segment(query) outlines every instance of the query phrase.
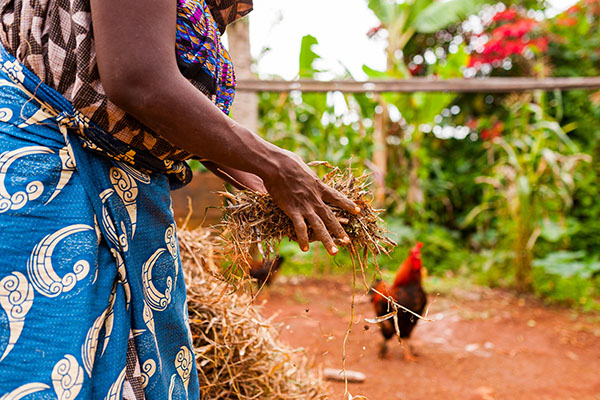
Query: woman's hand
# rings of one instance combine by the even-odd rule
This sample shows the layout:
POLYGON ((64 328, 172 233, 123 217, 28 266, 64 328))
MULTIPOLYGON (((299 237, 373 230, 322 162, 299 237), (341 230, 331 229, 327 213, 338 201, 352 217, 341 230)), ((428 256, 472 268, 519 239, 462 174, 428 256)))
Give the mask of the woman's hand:
POLYGON ((206 168, 239 189, 248 189, 261 193, 269 193, 278 205, 293 221, 299 244, 304 251, 308 250, 307 220, 315 233, 312 239, 321 241, 332 255, 337 252, 331 233, 344 245, 349 243, 349 239, 327 204, 334 205, 353 213, 361 212, 359 208, 352 202, 335 190, 322 183, 298 155, 281 149, 280 160, 278 164, 282 166, 270 172, 269 191, 261 178, 253 174, 218 165, 212 162, 202 161, 206 168))
POLYGON ((307 251, 309 247, 309 239, 307 231, 307 222, 312 227, 315 239, 322 242, 330 254, 335 255, 338 250, 334 243, 332 235, 345 245, 349 244, 350 240, 340 223, 326 203, 342 208, 354 214, 360 213, 360 208, 340 193, 322 182, 318 177, 303 161, 299 156, 283 149, 277 156, 277 163, 279 167, 263 179, 266 187, 273 199, 278 205, 291 219, 294 225, 298 242, 303 251, 307 251))
POLYGON ((346 234, 325 202, 353 212, 356 206, 341 194, 323 184, 299 157, 268 142, 226 116, 204 95, 182 76, 177 66, 175 51, 177 1, 151 0, 126 1, 118 0, 90 0, 98 67, 103 87, 110 101, 133 116, 174 145, 217 165, 260 177, 274 200, 293 221, 301 249, 308 250, 307 222, 313 229, 316 239, 321 241, 332 255, 338 251, 330 234, 344 241, 346 234))
POLYGON ((245 189, 260 193, 267 194, 267 191, 261 178, 254 174, 223 166, 209 161, 203 160, 202 163, 206 168, 236 188, 241 190, 245 189))

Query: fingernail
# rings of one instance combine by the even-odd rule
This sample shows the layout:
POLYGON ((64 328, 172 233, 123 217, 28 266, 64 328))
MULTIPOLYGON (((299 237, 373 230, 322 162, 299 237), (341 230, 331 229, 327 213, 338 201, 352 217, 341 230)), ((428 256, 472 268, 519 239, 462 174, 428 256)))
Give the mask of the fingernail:
POLYGON ((336 254, 338 252, 338 248, 334 246, 333 247, 332 245, 331 250, 330 252, 333 254, 336 254))
POLYGON ((357 214, 361 212, 361 208, 357 206, 357 207, 354 208, 354 212, 357 214))
POLYGON ((302 246, 302 251, 307 252, 309 250, 308 246, 304 246, 303 248, 302 246))
POLYGON ((349 244, 350 242, 350 238, 347 236, 345 236, 342 240, 343 243, 345 244, 349 244))

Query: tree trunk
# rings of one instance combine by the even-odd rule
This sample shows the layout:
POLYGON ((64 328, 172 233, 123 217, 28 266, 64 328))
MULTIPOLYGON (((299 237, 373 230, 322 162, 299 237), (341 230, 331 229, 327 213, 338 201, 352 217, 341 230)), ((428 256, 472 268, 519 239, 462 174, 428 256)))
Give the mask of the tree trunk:
MULTIPOLYGON (((249 30, 249 19, 245 17, 228 26, 227 31, 229 47, 229 51, 235 67, 235 71, 237 79, 251 79, 255 77, 252 71, 252 59, 250 51, 249 30)), ((237 92, 231 114, 232 118, 254 132, 258 131, 258 94, 251 92, 237 92)))

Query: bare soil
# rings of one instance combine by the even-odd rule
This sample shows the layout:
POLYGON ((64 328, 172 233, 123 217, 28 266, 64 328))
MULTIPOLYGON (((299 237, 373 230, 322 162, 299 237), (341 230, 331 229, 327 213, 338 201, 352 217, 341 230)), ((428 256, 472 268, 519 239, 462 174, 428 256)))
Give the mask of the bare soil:
MULTIPOLYGON (((353 396, 364 395, 370 400, 461 399, 474 400, 521 399, 544 400, 548 399, 600 400, 600 316, 576 313, 566 309, 545 307, 534 299, 517 297, 509 292, 484 288, 476 288, 468 291, 455 289, 444 295, 430 295, 428 316, 433 322, 420 321, 410 340, 419 356, 417 363, 403 361, 401 344, 390 340, 388 357, 380 360, 377 355, 382 338, 376 326, 363 320, 374 316, 369 296, 357 292, 354 321, 346 347, 346 369, 366 373, 365 383, 349 384, 349 391, 353 396)), ((346 278, 301 280, 279 276, 271 288, 264 289, 257 300, 266 316, 277 314, 276 321, 282 323, 282 339, 297 348, 302 348, 323 367, 341 368, 344 336, 350 324, 351 286, 346 278)), ((344 399, 344 383, 331 382, 332 400, 344 399)))

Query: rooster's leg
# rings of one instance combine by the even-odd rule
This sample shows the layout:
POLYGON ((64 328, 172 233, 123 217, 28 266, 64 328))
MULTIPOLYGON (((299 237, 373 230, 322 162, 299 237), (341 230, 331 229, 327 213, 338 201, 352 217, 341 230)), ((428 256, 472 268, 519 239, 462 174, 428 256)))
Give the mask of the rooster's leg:
POLYGON ((382 359, 386 357, 388 349, 387 346, 387 340, 384 339, 380 346, 379 352, 378 355, 379 358, 382 359))
POLYGON ((418 361, 418 359, 412 351, 409 341, 408 337, 407 339, 402 339, 402 345, 404 352, 404 360, 407 361, 414 362, 418 361))

